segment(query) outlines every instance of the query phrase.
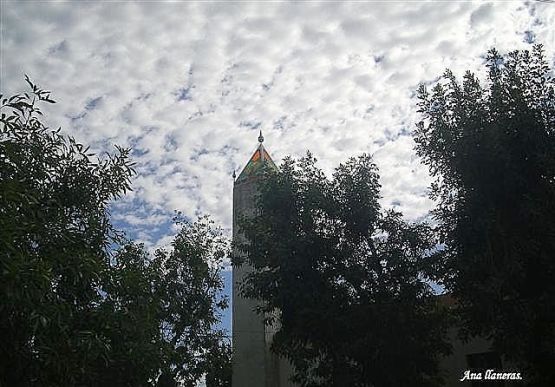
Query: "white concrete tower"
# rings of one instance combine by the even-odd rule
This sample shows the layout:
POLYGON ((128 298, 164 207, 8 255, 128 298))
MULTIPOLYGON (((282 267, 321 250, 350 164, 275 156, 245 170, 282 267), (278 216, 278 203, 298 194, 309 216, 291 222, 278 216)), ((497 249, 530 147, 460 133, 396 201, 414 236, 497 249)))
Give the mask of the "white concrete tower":
MULTIPOLYGON (((232 296, 232 334, 233 340, 232 375, 232 387, 287 387, 292 385, 288 380, 292 369, 287 362, 280 359, 270 351, 271 341, 273 337, 274 329, 264 325, 263 320, 254 310, 257 305, 256 301, 243 298, 240 294, 239 284, 247 273, 253 269, 248 265, 244 263, 241 267, 233 267, 232 279, 233 283, 232 296)), ((255 212, 255 199, 258 183, 262 177, 263 167, 277 168, 263 145, 264 138, 260 132, 257 148, 245 167, 234 182, 233 197, 233 236, 234 242, 243 238, 238 229, 238 220, 241 215, 250 216, 255 212)))

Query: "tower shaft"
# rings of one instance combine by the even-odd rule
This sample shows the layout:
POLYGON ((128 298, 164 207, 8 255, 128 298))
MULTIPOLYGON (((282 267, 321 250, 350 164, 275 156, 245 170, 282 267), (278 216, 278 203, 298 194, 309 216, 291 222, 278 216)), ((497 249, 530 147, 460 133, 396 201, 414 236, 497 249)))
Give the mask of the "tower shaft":
MULTIPOLYGON (((232 276, 233 285, 232 292, 232 328, 233 344, 232 387, 287 387, 292 385, 288 380, 292 369, 287 362, 281 359, 271 352, 270 348, 275 328, 264 324, 262 316, 255 312, 257 301, 241 297, 240 285, 246 275, 252 271, 252 267, 245 262, 242 266, 234 266, 232 276)), ((241 243, 245 242, 245 238, 239 228, 239 219, 243 216, 249 217, 254 215, 256 210, 256 198, 258 185, 262 176, 263 167, 277 168, 262 144, 264 139, 261 133, 258 140, 260 144, 239 176, 234 182, 233 197, 233 241, 241 243)), ((240 256, 241 252, 235 250, 234 255, 240 256)))

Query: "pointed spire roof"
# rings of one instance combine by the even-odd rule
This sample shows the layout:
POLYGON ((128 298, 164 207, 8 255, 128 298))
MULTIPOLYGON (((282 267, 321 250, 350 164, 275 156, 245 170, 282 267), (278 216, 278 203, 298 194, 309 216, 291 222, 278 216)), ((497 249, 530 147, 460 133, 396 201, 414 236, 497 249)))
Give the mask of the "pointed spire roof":
POLYGON ((277 167, 271 158, 269 154, 263 146, 264 138, 261 131, 258 138, 259 143, 257 148, 244 168, 235 181, 235 183, 239 183, 244 181, 261 173, 265 166, 277 170, 277 167))

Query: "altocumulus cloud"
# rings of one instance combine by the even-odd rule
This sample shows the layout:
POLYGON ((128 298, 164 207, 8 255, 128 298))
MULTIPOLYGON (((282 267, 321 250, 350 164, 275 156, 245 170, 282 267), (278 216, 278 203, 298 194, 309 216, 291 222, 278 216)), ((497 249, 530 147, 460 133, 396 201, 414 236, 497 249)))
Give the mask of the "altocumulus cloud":
POLYGON ((112 149, 113 144, 132 147, 138 173, 132 193, 114 205, 115 221, 152 247, 167 244, 172 233, 171 216, 176 208, 189 217, 208 212, 228 230, 231 223, 231 172, 240 169, 255 147, 258 130, 262 129, 274 160, 290 154, 298 158, 310 148, 327 171, 353 154, 372 153, 380 168, 384 207, 401 209, 410 220, 424 217, 432 204, 426 196, 430 177, 415 155, 410 134, 417 119, 414 92, 419 82, 432 82, 447 66, 459 75, 466 69, 479 69, 485 52, 494 46, 503 51, 526 48, 535 42, 543 43, 552 62, 555 37, 555 4, 532 2, 363 2, 342 3, 336 2, 214 2, 27 2, 1 1, 1 89, 7 94, 22 90, 24 72, 53 93, 59 103, 48 108, 48 121, 101 152, 112 149))

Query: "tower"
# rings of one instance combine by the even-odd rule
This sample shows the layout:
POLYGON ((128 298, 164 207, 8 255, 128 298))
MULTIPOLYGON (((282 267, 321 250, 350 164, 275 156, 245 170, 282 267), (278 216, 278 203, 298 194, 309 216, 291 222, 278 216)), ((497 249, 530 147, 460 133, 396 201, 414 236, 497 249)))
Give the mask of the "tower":
MULTIPOLYGON (((242 266, 233 268, 232 279, 233 284, 232 295, 232 326, 233 348, 232 377, 232 387, 280 387, 293 386, 288 380, 291 369, 287 362, 279 358, 270 351, 271 341, 273 337, 274 329, 264 324, 262 317, 255 312, 256 301, 241 297, 239 286, 245 275, 253 269, 246 262, 242 266)), ((243 237, 238 229, 238 221, 240 216, 251 216, 255 210, 256 192, 265 167, 278 169, 263 145, 264 139, 260 131, 257 148, 240 174, 234 181, 233 198, 233 241, 241 241, 243 237)))

